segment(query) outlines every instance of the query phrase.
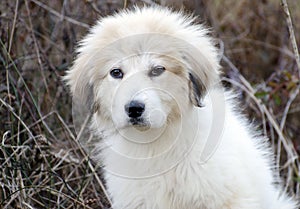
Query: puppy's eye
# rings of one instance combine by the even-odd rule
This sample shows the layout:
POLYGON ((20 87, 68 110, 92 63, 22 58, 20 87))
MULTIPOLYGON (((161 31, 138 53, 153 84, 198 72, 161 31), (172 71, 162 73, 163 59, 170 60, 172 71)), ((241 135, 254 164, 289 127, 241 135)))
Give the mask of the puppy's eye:
POLYGON ((118 79, 122 79, 123 78, 123 74, 122 70, 118 68, 115 68, 110 71, 110 75, 114 78, 118 79))
POLYGON ((152 77, 161 75, 165 70, 165 67, 161 66, 157 66, 153 67, 149 73, 149 77, 150 75, 152 77))

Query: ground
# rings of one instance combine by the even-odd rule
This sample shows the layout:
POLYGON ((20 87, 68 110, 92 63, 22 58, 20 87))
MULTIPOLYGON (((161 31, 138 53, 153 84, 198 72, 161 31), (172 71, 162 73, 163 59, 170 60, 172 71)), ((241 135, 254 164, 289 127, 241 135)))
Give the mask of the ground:
POLYGON ((0 208, 92 208, 109 206, 104 183, 100 173, 76 139, 72 119, 72 102, 69 92, 61 78, 74 60, 76 44, 99 17, 107 15, 124 8, 130 8, 133 4, 144 5, 158 4, 180 8, 199 16, 198 21, 210 27, 220 49, 220 59, 224 71, 223 78, 224 86, 234 90, 242 101, 240 106, 244 113, 262 130, 262 134, 268 136, 276 156, 275 161, 277 166, 276 170, 284 179, 285 188, 293 195, 299 196, 300 183, 298 155, 300 151, 300 108, 299 83, 300 67, 295 60, 300 41, 300 2, 288 0, 290 18, 284 10, 284 0, 241 1, 199 0, 163 0, 159 1, 145 0, 136 1, 98 0, 55 0, 51 1, 41 0, 2 0, 0 6, 0 133, 1 140, 0 151, 0 208), (292 25, 288 24, 291 18, 292 25))

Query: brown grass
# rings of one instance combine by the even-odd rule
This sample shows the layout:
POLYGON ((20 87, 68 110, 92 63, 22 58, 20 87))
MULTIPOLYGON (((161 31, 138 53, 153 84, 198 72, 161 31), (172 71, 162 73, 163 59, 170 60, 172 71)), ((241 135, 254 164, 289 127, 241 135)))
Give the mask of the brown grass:
MULTIPOLYGON (((30 0, 2 0, 0 6, 0 134, 1 138, 0 151, 0 208, 99 208, 108 207, 109 203, 99 171, 89 159, 76 138, 71 116, 71 99, 61 77, 73 61, 75 44, 86 33, 89 26, 93 24, 98 17, 107 15, 124 7, 129 7, 134 3, 172 5, 176 7, 184 6, 187 10, 191 10, 200 16, 202 21, 213 28, 215 37, 220 40, 220 53, 225 72, 223 81, 225 85, 234 89, 243 101, 245 111, 263 131, 263 134, 269 137, 276 154, 276 170, 284 179, 285 189, 295 196, 299 196, 300 183, 298 154, 300 150, 300 112, 299 83, 300 69, 295 60, 297 44, 293 43, 288 19, 279 0, 248 1, 192 0, 171 1, 167 0, 155 1, 150 0, 136 1, 88 0, 84 1, 66 0, 62 1, 30 0)), ((295 42, 300 43, 300 16, 300 4, 296 1, 288 1, 295 42)))

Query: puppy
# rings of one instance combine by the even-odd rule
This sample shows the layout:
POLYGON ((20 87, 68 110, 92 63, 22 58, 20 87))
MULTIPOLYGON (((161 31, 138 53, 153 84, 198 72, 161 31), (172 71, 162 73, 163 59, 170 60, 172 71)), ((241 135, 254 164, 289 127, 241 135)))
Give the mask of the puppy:
POLYGON ((108 191, 111 197, 114 209, 297 209, 296 203, 281 191, 271 170, 272 164, 269 149, 265 142, 235 109, 232 93, 223 91, 219 81, 219 66, 217 50, 205 27, 194 23, 194 18, 179 12, 173 12, 165 8, 147 7, 127 10, 100 20, 80 43, 77 58, 65 77, 75 100, 91 113, 90 130, 97 137, 92 140, 92 159, 102 163, 108 191))

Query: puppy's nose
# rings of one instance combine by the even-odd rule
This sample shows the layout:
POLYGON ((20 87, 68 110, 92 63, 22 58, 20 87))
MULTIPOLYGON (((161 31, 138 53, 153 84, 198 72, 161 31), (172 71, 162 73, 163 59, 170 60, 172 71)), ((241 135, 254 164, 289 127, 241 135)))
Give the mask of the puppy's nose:
POLYGON ((125 105, 125 110, 127 114, 130 118, 136 118, 140 117, 143 113, 145 109, 145 104, 135 100, 134 100, 129 103, 125 105))

